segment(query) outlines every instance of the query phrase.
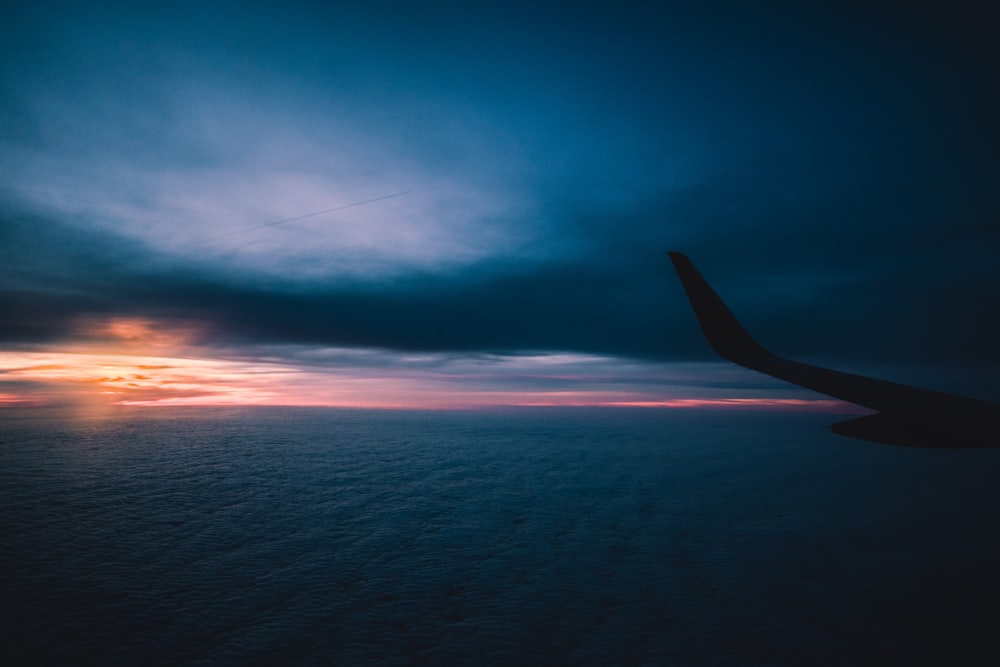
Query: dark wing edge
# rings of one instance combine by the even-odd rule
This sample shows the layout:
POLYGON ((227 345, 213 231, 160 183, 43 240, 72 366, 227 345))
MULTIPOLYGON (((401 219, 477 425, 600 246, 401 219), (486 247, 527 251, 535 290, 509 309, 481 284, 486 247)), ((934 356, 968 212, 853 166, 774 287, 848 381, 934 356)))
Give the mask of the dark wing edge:
POLYGON ((936 392, 788 360, 773 354, 754 340, 690 260, 680 252, 668 253, 707 342, 723 358, 756 371, 877 412, 832 425, 833 433, 880 443, 909 446, 953 449, 964 448, 1000 447, 997 436, 1000 425, 1000 405, 980 400, 936 392))
POLYGON ((774 356, 753 339, 714 290, 686 256, 677 252, 668 252, 705 337, 717 354, 735 363, 755 369, 758 364, 774 356))

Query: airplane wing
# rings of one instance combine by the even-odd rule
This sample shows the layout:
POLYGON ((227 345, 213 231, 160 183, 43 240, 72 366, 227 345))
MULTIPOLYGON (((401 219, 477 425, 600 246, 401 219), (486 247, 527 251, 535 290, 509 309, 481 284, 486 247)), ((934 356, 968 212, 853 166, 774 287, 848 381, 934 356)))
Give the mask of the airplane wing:
POLYGON ((672 262, 708 343, 720 356, 745 367, 874 411, 876 413, 833 424, 832 431, 838 434, 876 442, 917 447, 950 448, 971 448, 1000 447, 1000 405, 985 401, 936 392, 829 369, 786 359, 771 353, 752 338, 689 259, 681 253, 669 252, 672 262))

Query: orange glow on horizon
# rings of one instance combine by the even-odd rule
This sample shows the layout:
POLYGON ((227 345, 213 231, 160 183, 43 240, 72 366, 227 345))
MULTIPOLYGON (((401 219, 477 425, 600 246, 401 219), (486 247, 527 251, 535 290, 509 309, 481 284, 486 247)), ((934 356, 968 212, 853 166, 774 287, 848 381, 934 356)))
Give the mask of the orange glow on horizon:
POLYGON ((29 407, 49 405, 73 405, 92 412, 114 406, 206 406, 269 405, 370 408, 445 409, 527 406, 681 408, 769 408, 841 411, 846 407, 838 401, 759 397, 663 397, 669 386, 645 385, 640 389, 623 389, 621 384, 572 372, 553 372, 594 360, 583 355, 553 354, 518 358, 517 383, 511 383, 508 369, 507 382, 499 386, 491 368, 483 365, 455 370, 409 364, 404 356, 392 363, 335 366, 269 359, 226 358, 213 348, 196 345, 197 329, 165 326, 145 320, 117 318, 104 322, 85 320, 79 331, 79 341, 60 349, 0 352, 0 407, 29 407), (569 390, 531 385, 538 380, 563 382, 583 388, 569 390))

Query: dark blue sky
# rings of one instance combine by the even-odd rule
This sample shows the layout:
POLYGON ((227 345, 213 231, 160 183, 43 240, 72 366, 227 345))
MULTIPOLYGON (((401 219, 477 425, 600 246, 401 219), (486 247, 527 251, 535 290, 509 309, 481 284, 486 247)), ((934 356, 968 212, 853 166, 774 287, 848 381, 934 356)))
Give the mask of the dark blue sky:
POLYGON ((197 323, 198 343, 224 356, 293 359, 326 349, 378 351, 378 367, 400 367, 410 353, 469 358, 566 353, 635 364, 711 360, 663 252, 687 251, 759 338, 775 351, 857 367, 892 362, 964 368, 948 388, 982 394, 998 364, 1000 275, 998 51, 987 10, 942 3, 664 3, 567 4, 390 3, 205 3, 93 7, 93 3, 37 2, 9 12, 0 33, 0 343, 9 351, 65 344, 80 337, 81 323, 134 317, 169 327, 197 323), (269 223, 398 193, 406 194, 278 225, 269 223))

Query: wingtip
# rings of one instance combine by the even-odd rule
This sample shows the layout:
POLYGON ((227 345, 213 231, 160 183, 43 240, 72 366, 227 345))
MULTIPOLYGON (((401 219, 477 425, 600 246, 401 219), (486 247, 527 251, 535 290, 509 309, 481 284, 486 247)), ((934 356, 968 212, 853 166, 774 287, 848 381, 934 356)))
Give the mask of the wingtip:
POLYGON ((668 251, 672 260, 679 279, 702 330, 711 347, 721 356, 742 365, 752 367, 760 359, 774 356, 755 341, 743 327, 690 260, 682 252, 668 251))
POLYGON ((671 260, 675 268, 679 268, 681 266, 691 265, 690 259, 684 254, 680 252, 676 251, 666 251, 671 260))

